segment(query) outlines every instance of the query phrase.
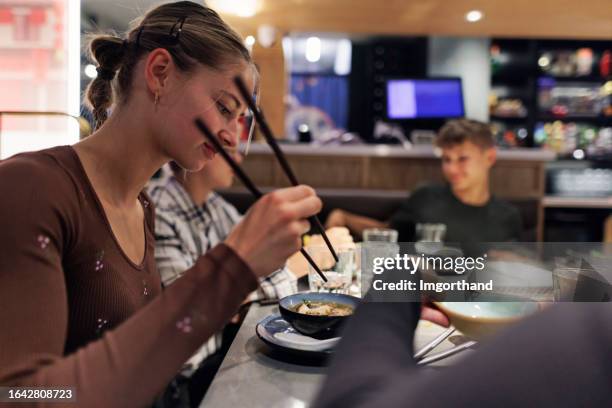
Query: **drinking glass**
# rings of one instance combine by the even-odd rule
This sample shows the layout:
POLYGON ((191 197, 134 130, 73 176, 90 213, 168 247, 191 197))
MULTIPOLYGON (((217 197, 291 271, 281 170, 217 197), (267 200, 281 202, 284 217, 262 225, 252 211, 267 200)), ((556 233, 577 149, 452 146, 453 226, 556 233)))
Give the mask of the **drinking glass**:
POLYGON ((574 296, 580 271, 579 263, 575 259, 571 259, 560 257, 555 258, 555 263, 553 271, 553 297, 555 302, 566 301, 573 301, 574 296))
POLYGON ((324 274, 328 281, 324 282, 317 272, 309 264, 309 271, 308 276, 310 292, 323 292, 347 294, 351 285, 353 274, 356 268, 356 250, 354 245, 352 246, 343 246, 335 247, 335 251, 338 257, 338 262, 335 261, 329 249, 325 246, 309 246, 305 249, 324 274))
POLYGON ((431 242, 441 242, 444 240, 446 233, 446 225, 441 223, 416 223, 416 241, 431 242))
POLYGON ((396 243, 398 239, 398 231, 393 229, 383 228, 372 228, 364 230, 363 235, 363 242, 385 242, 396 243))

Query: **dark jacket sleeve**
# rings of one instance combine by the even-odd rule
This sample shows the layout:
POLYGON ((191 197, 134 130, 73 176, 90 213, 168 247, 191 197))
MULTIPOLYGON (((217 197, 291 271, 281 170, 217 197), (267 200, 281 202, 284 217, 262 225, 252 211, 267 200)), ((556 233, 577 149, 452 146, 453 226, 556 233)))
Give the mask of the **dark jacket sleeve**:
POLYGON ((610 406, 612 397, 612 305, 604 303, 560 304, 509 329, 482 344, 478 350, 455 365, 438 371, 425 371, 417 367, 412 357, 413 332, 417 321, 417 304, 364 303, 347 326, 325 383, 314 405, 319 408, 344 406, 359 407, 507 407, 529 406, 546 407, 610 406))

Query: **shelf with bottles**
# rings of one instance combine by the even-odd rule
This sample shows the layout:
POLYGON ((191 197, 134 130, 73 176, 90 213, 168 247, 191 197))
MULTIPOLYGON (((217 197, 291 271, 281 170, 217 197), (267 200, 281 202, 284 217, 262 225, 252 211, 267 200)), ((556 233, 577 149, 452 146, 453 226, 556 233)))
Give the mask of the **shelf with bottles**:
POLYGON ((493 92, 490 97, 489 110, 490 116, 492 120, 518 122, 524 122, 528 120, 528 111, 524 102, 518 98, 499 98, 493 92))
POLYGON ((538 115, 538 122, 553 122, 558 121, 566 123, 578 122, 590 124, 596 126, 612 126, 612 116, 598 115, 599 116, 583 115, 578 115, 558 116, 550 114, 542 114, 538 115))
POLYGON ((576 168, 568 165, 566 168, 558 168, 547 171, 547 193, 553 196, 564 197, 578 197, 582 198, 607 197, 612 196, 612 170, 607 168, 594 168, 590 167, 582 168, 576 168))
POLYGON ((537 122, 534 134, 534 142, 536 146, 550 149, 554 151, 562 158, 571 158, 579 160, 587 159, 597 157, 599 158, 612 156, 612 127, 608 126, 598 126, 590 123, 578 122, 568 122, 557 121, 553 122, 537 122))
POLYGON ((575 150, 578 157, 602 153, 612 157, 612 150, 590 147, 590 151, 576 147, 582 144, 573 135, 568 142, 557 134, 546 135, 545 124, 559 123, 556 128, 592 128, 598 130, 612 128, 612 42, 596 40, 570 40, 493 38, 490 46, 491 70, 491 92, 489 100, 490 120, 496 124, 498 140, 502 146, 522 143, 528 146, 545 146, 572 158, 575 150), (528 132, 524 141, 517 133, 522 129, 528 132))
POLYGON ((554 79, 547 77, 542 77, 538 79, 538 103, 539 117, 542 119, 568 118, 578 120, 591 120, 599 122, 608 117, 612 117, 612 81, 608 81, 602 84, 577 81, 559 83, 554 79))
POLYGON ((538 53, 538 67, 541 75, 550 77, 560 81, 569 81, 576 80, 602 83, 610 78, 612 74, 612 44, 604 42, 588 43, 581 44, 589 46, 581 46, 575 43, 575 47, 570 47, 571 43, 564 46, 558 43, 553 42, 551 43, 544 43, 538 53))
POLYGON ((503 122, 493 119, 491 121, 491 127, 497 146, 503 148, 532 147, 532 139, 530 136, 529 126, 524 124, 516 124, 503 122))
POLYGON ((500 84, 526 84, 535 71, 536 68, 533 62, 535 54, 535 48, 533 42, 529 40, 515 40, 493 39, 490 48, 491 74, 491 80, 493 85, 500 84))
POLYGON ((488 103, 492 130, 498 146, 503 148, 532 147, 533 143, 532 130, 535 110, 533 108, 535 97, 535 80, 537 68, 534 62, 536 49, 535 44, 532 40, 493 39, 490 47, 491 69, 491 90, 488 103))
POLYGON ((547 75, 540 75, 539 78, 544 78, 555 81, 559 83, 567 83, 578 82, 586 84, 598 84, 600 85, 608 81, 612 80, 612 77, 608 76, 609 77, 603 77, 598 75, 594 75, 578 77, 562 77, 547 75))
POLYGON ((516 87, 505 85, 493 85, 489 97, 489 110, 491 117, 500 120, 523 120, 527 119, 529 113, 527 108, 528 102, 531 97, 531 91, 526 87, 516 87))

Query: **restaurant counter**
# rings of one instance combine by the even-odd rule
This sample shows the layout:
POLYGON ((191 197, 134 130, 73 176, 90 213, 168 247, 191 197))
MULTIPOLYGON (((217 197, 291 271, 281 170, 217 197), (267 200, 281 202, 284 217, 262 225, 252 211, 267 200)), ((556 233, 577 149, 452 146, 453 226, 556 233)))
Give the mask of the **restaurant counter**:
MULTIPOLYGON (((422 158, 439 158, 434 148, 430 146, 417 146, 410 148, 406 148, 395 145, 371 144, 347 145, 325 145, 299 143, 295 144, 280 144, 282 151, 289 155, 296 155, 343 156, 387 157, 422 158)), ((555 154, 548 150, 533 148, 500 149, 498 151, 498 159, 504 161, 509 160, 532 161, 549 161, 555 159, 555 154)), ((250 146, 249 155, 272 154, 272 150, 267 144, 259 143, 254 143, 250 146)))
MULTIPOLYGON (((353 145, 341 146, 286 144, 282 148, 299 181, 315 188, 411 191, 422 183, 443 182, 440 160, 432 147, 418 147, 407 149, 398 146, 378 145, 353 145)), ((541 199, 545 191, 545 164, 556 156, 551 152, 539 149, 523 149, 505 150, 499 149, 497 162, 491 171, 491 188, 493 193, 502 198, 541 199)), ((253 144, 242 165, 256 185, 263 187, 284 187, 290 184, 268 145, 253 144)))
POLYGON ((612 197, 571 197, 549 196, 545 196, 542 201, 542 205, 547 208, 589 208, 608 209, 612 209, 612 197))
MULTIPOLYGON (((323 363, 303 360, 297 357, 290 357, 273 350, 259 339, 255 333, 257 323, 272 313, 278 313, 278 306, 260 306, 254 303, 251 307, 200 406, 202 408, 252 407, 281 407, 294 408, 310 406, 324 378, 326 369, 323 363)), ((442 333, 445 329, 429 322, 421 321, 417 329, 415 339, 415 349, 419 349, 442 333)), ((469 349, 457 354, 435 362, 423 368, 427 370, 447 366, 473 352, 469 349)), ((459 334, 451 336, 439 345, 433 352, 442 352, 468 340, 459 334)))

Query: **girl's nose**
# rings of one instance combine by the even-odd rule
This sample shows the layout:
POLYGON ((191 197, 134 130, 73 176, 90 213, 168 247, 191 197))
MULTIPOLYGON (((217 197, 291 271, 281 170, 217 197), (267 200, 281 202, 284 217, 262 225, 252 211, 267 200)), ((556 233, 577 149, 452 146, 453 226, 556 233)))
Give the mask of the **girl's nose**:
POLYGON ((231 149, 233 149, 237 148, 238 144, 238 136, 236 132, 231 132, 227 130, 223 129, 225 130, 220 131, 218 136, 222 145, 231 149))

